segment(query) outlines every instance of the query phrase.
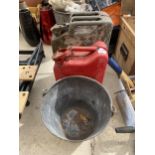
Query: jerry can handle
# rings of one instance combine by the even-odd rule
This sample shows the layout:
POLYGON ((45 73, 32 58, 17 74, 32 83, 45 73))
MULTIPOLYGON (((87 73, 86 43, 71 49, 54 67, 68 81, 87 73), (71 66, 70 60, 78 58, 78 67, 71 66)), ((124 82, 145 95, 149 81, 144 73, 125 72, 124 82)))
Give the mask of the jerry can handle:
MULTIPOLYGON (((105 19, 104 21, 103 16, 109 17, 110 18, 108 14, 107 13, 103 13, 102 11, 102 13, 98 11, 94 11, 96 12, 91 13, 93 12, 88 13, 90 12, 80 13, 75 13, 71 14, 71 19, 69 25, 69 33, 73 33, 74 30, 76 26, 86 26, 99 25, 103 25, 104 22, 105 24, 105 19), (95 20, 96 18, 96 21, 92 21, 92 19, 95 20), (84 18, 87 21, 83 21, 84 18), (76 21, 72 21, 74 20, 76 19, 76 21)), ((112 25, 112 22, 111 23, 112 25)))
POLYGON ((103 22, 103 19, 99 16, 75 16, 71 18, 71 22, 70 23, 76 22, 81 23, 79 22, 84 22, 84 20, 87 21, 93 22, 93 21, 97 22, 102 20, 103 22))
POLYGON ((101 13, 98 11, 95 11, 91 12, 76 12, 71 14, 71 17, 78 16, 88 16, 95 15, 99 15, 101 13))
POLYGON ((71 52, 94 52, 98 49, 97 48, 96 46, 90 46, 92 47, 88 46, 83 47, 81 46, 74 46, 69 49, 71 52))
POLYGON ((75 28, 75 27, 80 26, 87 26, 98 25, 102 25, 103 24, 103 20, 99 20, 101 21, 81 21, 71 22, 69 26, 69 33, 72 34, 74 32, 75 28))
POLYGON ((90 46, 92 47, 88 46, 83 47, 81 46, 73 46, 73 47, 66 49, 61 49, 57 52, 55 52, 57 53, 53 55, 52 59, 56 61, 61 61, 62 62, 63 61, 68 57, 72 55, 73 55, 74 52, 88 52, 92 53, 96 51, 97 49, 97 47, 95 46, 90 46))

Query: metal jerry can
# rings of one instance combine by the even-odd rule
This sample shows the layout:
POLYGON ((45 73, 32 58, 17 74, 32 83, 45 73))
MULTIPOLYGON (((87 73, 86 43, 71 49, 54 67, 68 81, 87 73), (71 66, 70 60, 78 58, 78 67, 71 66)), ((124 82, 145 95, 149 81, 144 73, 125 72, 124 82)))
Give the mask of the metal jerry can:
POLYGON ((51 44, 51 40, 52 32, 50 31, 51 27, 55 24, 54 14, 53 16, 52 6, 47 3, 49 2, 43 1, 41 6, 40 9, 40 27, 41 37, 44 43, 49 44, 51 44))
POLYGON ((101 83, 103 82, 105 72, 108 61, 108 52, 107 46, 104 42, 100 41, 97 41, 96 43, 91 46, 72 46, 66 49, 61 49, 56 52, 53 57, 53 59, 55 62, 54 68, 54 72, 56 80, 60 79, 67 76, 80 75, 89 77, 95 79, 101 83))
POLYGON ((54 25, 51 30, 52 32, 52 45, 53 53, 62 48, 66 48, 69 46, 89 46, 93 44, 98 41, 102 41, 106 43, 108 47, 110 39, 112 30, 112 23, 111 19, 109 15, 103 12, 83 12, 81 13, 75 13, 71 14, 70 21, 70 22, 64 25, 54 25))

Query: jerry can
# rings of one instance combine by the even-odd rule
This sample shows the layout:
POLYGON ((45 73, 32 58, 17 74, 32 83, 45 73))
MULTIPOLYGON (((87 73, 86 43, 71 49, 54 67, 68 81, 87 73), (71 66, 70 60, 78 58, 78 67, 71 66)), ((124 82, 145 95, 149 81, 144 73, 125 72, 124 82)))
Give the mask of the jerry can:
POLYGON ((107 46, 104 42, 100 41, 97 41, 96 43, 91 46, 72 46, 66 49, 61 49, 56 52, 53 56, 53 60, 55 61, 54 69, 55 79, 57 80, 63 78, 63 77, 79 75, 86 76, 94 79, 100 82, 101 84, 103 81, 105 72, 108 61, 108 50, 107 46))
POLYGON ((66 48, 69 46, 90 46, 94 44, 94 43, 98 41, 104 41, 108 47, 109 43, 113 26, 112 25, 112 21, 109 15, 103 12, 99 11, 94 11, 96 12, 86 12, 76 13, 72 13, 70 18, 70 22, 63 25, 55 25, 51 28, 52 34, 52 45, 53 53, 62 48, 66 48))
POLYGON ((40 9, 40 27, 41 37, 44 43, 49 44, 47 45, 51 44, 51 40, 52 32, 50 31, 51 27, 55 24, 55 21, 52 9, 52 6, 47 3, 49 2, 43 1, 41 6, 40 9))

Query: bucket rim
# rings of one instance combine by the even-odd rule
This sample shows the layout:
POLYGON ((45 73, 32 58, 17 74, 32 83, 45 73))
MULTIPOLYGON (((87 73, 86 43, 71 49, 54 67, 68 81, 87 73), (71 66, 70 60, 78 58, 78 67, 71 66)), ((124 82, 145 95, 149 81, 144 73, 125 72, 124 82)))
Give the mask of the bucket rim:
POLYGON ((52 10, 57 13, 61 14, 70 15, 72 13, 68 12, 57 10, 56 9, 52 7, 52 10))
MULTIPOLYGON (((47 95, 49 91, 53 88, 60 82, 64 80, 74 78, 78 78, 87 79, 98 84, 98 85, 104 89, 108 96, 109 97, 110 105, 111 113, 112 111, 112 99, 108 90, 100 83, 96 80, 92 78, 80 75, 74 75, 72 76, 64 77, 56 81, 48 90, 44 96, 43 99, 44 100, 46 95, 47 95)), ((106 126, 104 127, 98 132, 93 135, 82 140, 75 140, 67 139, 63 137, 60 137, 56 135, 52 132, 50 130, 44 120, 43 117, 42 118, 42 120, 49 133, 53 135, 59 139, 70 142, 75 142, 75 143, 86 141, 94 138, 102 133, 105 128, 106 128, 110 121, 110 117, 109 119, 106 126)), ((42 110, 44 107, 45 103, 43 101, 43 105, 42 103, 40 110, 41 111, 41 115, 42 117, 43 115, 43 110, 42 110)))

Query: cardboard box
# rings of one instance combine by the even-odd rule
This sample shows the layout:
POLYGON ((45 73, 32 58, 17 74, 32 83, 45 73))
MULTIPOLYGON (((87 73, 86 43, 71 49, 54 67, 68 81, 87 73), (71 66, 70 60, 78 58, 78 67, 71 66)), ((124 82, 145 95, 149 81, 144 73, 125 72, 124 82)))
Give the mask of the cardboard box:
POLYGON ((135 17, 133 16, 128 16, 130 17, 123 16, 125 17, 121 17, 121 27, 119 35, 117 42, 117 44, 114 56, 115 56, 115 58, 118 63, 122 68, 128 75, 134 75, 135 73, 135 17))

